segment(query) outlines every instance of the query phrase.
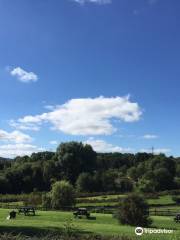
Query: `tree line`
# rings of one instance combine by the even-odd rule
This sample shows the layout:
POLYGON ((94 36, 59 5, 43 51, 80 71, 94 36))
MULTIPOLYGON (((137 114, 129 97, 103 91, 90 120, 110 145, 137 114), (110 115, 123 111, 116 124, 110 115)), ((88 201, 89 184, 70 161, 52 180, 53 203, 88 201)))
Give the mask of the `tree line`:
POLYGON ((58 146, 56 152, 44 152, 34 153, 30 156, 17 157, 12 160, 0 158, 0 194, 12 194, 29 193, 34 191, 49 192, 51 189, 52 184, 58 181, 65 180, 71 183, 76 190, 80 192, 131 192, 135 190, 143 192, 154 192, 166 190, 178 189, 180 186, 180 158, 168 157, 163 154, 156 155, 145 153, 130 154, 114 153, 96 153, 90 145, 79 142, 66 142, 68 143, 63 143, 58 146))

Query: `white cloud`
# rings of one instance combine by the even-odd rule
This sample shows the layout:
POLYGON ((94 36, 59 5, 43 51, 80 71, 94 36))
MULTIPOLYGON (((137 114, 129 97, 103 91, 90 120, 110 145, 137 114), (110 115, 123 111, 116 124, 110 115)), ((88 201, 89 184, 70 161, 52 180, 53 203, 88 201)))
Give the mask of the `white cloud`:
POLYGON ((57 145, 59 143, 55 140, 53 140, 49 142, 51 145, 57 145))
POLYGON ((17 156, 21 156, 30 155, 35 152, 45 151, 44 150, 43 148, 40 148, 36 146, 28 144, 9 144, 7 145, 1 145, 0 148, 0 156, 3 157, 9 158, 13 158, 17 156))
POLYGON ((138 103, 131 102, 128 95, 128 97, 116 97, 108 98, 100 97, 92 99, 92 98, 73 99, 69 101, 62 105, 58 106, 52 111, 40 115, 32 116, 26 116, 21 118, 17 121, 11 121, 14 126, 26 128, 36 128, 40 127, 42 123, 47 122, 51 123, 54 129, 58 130, 67 134, 76 135, 109 135, 115 132, 116 128, 113 126, 112 119, 116 119, 120 121, 129 122, 134 122, 139 120, 142 113, 138 103))
POLYGON ((10 126, 17 129, 22 130, 38 131, 40 130, 40 126, 29 123, 24 124, 16 122, 17 121, 11 120, 10 119, 9 124, 10 126))
MULTIPOLYGON (((154 149, 153 152, 155 154, 161 154, 162 153, 167 154, 171 152, 171 149, 167 148, 156 148, 158 149, 154 149)), ((140 152, 143 152, 152 153, 152 149, 141 149, 140 152)))
POLYGON ((0 129, 0 140, 3 141, 8 141, 16 143, 18 143, 31 142, 32 140, 32 138, 30 136, 19 131, 14 131, 9 133, 5 131, 0 129))
POLYGON ((88 144, 92 146, 93 149, 97 152, 104 153, 113 152, 117 152, 126 153, 133 152, 133 149, 129 148, 123 148, 119 146, 113 145, 103 140, 97 140, 93 138, 92 138, 88 139, 88 140, 84 142, 84 144, 88 144))
POLYGON ((157 135, 151 134, 147 134, 142 137, 143 138, 148 140, 151 139, 157 139, 159 137, 157 135))
POLYGON ((38 76, 34 73, 32 72, 28 72, 24 70, 20 67, 18 67, 14 68, 14 69, 10 71, 10 73, 12 76, 16 76, 18 80, 25 83, 32 82, 36 82, 38 80, 38 76))
POLYGON ((100 4, 101 5, 108 4, 112 3, 112 0, 71 0, 80 4, 91 3, 100 4))

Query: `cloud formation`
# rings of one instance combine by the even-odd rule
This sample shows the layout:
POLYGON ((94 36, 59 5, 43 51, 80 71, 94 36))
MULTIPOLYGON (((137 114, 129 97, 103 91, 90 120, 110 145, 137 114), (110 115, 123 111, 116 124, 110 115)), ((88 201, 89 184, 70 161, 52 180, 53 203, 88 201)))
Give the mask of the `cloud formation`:
POLYGON ((32 138, 30 136, 19 131, 15 131, 8 133, 10 132, 3 131, 5 130, 0 129, 0 140, 3 141, 7 141, 17 143, 24 143, 31 142, 32 140, 32 138))
POLYGON ((33 128, 31 130, 38 128, 44 123, 51 123, 54 129, 62 132, 67 134, 76 135, 109 135, 115 133, 116 129, 113 125, 112 119, 116 119, 120 121, 129 122, 134 122, 139 120, 142 113, 140 108, 138 104, 130 101, 129 96, 124 97, 115 97, 109 98, 101 97, 95 98, 73 99, 60 106, 56 106, 54 110, 40 115, 30 116, 26 116, 16 121, 11 121, 11 125, 15 126, 16 128, 27 129, 33 128))
POLYGON ((129 148, 123 148, 119 146, 114 145, 106 142, 107 141, 101 140, 96 140, 93 138, 92 138, 88 139, 88 140, 84 142, 84 144, 88 144, 92 146, 93 149, 97 152, 103 153, 116 152, 126 153, 133 152, 133 149, 129 148))
POLYGON ((113 1, 111 0, 71 0, 73 1, 80 4, 91 3, 102 5, 107 4, 109 4, 113 1))
POLYGON ((12 76, 16 76, 19 81, 26 83, 32 82, 36 82, 38 80, 38 76, 34 73, 32 72, 28 72, 24 70, 20 67, 18 67, 14 68, 14 69, 10 71, 10 73, 12 76))
POLYGON ((28 156, 35 152, 45 151, 45 149, 37 147, 37 146, 29 144, 9 144, 5 145, 0 145, 0 156, 2 157, 9 158, 13 158, 17 156, 23 156, 28 155, 28 156))

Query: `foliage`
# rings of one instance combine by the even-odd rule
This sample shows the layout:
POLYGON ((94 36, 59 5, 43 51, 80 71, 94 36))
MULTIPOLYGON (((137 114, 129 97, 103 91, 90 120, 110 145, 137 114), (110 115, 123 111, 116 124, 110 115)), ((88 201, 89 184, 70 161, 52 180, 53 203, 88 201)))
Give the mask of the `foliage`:
POLYGON ((73 187, 69 182, 62 180, 64 181, 59 181, 53 184, 51 194, 51 203, 53 208, 56 209, 61 209, 61 208, 73 206, 75 203, 75 195, 73 187))
POLYGON ((28 195, 30 196, 25 200, 24 201, 24 205, 27 206, 37 206, 42 204, 42 194, 40 193, 34 192, 28 195))
POLYGON ((21 194, 33 192, 35 189, 40 192, 49 192, 52 184, 58 181, 65 180, 69 181, 72 185, 77 187, 80 192, 130 192, 137 188, 144 193, 149 192, 157 192, 167 190, 174 190, 180 188, 180 159, 178 158, 168 157, 163 154, 156 155, 145 153, 130 154, 114 153, 96 153, 90 145, 85 145, 80 142, 67 142, 59 145, 55 153, 46 151, 44 152, 34 153, 30 156, 17 157, 12 160, 0 158, 0 194, 21 194))
POLYGON ((68 219, 67 219, 64 224, 64 227, 63 232, 65 236, 69 237, 76 236, 77 235, 77 231, 72 219, 72 218, 68 219))
POLYGON ((132 240, 132 238, 126 237, 118 237, 112 236, 106 237, 99 235, 92 235, 94 234, 88 235, 75 235, 70 236, 66 234, 50 234, 50 233, 45 236, 44 235, 40 236, 36 236, 30 237, 23 235, 22 234, 16 235, 12 233, 3 233, 5 234, 0 234, 0 240, 132 240))
POLYGON ((42 207, 46 209, 51 209, 52 206, 51 202, 52 200, 51 193, 46 193, 42 195, 42 207))
POLYGON ((151 224, 151 220, 149 217, 149 207, 148 205, 141 196, 134 194, 130 195, 128 195, 121 203, 117 213, 116 215, 118 219, 121 224, 126 224, 134 226, 142 226, 140 227, 148 226, 151 224))
POLYGON ((92 174, 88 173, 81 173, 78 178, 76 182, 77 191, 80 192, 92 192, 94 191, 95 183, 94 179, 92 174))
POLYGON ((82 143, 74 142, 71 142, 67 143, 61 143, 57 149, 56 155, 61 169, 63 178, 64 178, 71 182, 71 183, 75 183, 80 173, 85 172, 91 172, 95 170, 96 160, 96 153, 95 153, 90 145, 83 145, 82 143))

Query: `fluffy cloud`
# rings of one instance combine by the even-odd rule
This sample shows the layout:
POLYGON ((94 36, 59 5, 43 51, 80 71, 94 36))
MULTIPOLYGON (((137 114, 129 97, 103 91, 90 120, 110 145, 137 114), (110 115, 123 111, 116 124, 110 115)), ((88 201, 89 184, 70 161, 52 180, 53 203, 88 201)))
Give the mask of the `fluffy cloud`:
POLYGON ((147 134, 143 136, 143 138, 148 140, 151 139, 157 139, 159 137, 156 135, 151 134, 147 134))
POLYGON ((113 126, 112 119, 116 119, 120 121, 129 122, 134 122, 139 120, 142 113, 140 108, 138 104, 130 101, 129 97, 115 97, 109 98, 99 97, 94 99, 90 98, 78 99, 73 99, 60 106, 56 106, 55 109, 49 112, 34 116, 26 116, 21 118, 17 121, 11 121, 12 124, 18 128, 32 128, 39 128, 44 122, 48 122, 52 124, 54 129, 58 130, 67 134, 76 135, 109 135, 116 131, 116 128, 113 126))
POLYGON ((12 76, 16 76, 18 80, 25 83, 32 82, 36 82, 38 80, 38 76, 34 73, 32 72, 28 72, 24 70, 20 67, 18 67, 14 68, 14 69, 10 71, 10 73, 12 76))
POLYGON ((88 140, 84 142, 84 144, 88 144, 92 146, 93 149, 97 152, 103 153, 108 152, 106 153, 111 152, 117 152, 126 153, 133 152, 133 149, 129 148, 123 148, 119 146, 116 146, 106 142, 107 141, 101 140, 96 140, 92 138, 88 139, 88 140))
POLYGON ((17 156, 21 156, 30 155, 35 152, 45 151, 44 150, 43 148, 40 148, 36 146, 28 144, 9 144, 7 145, 1 145, 0 148, 0 156, 3 157, 9 158, 13 158, 17 156))
MULTIPOLYGON (((167 154, 171 152, 171 149, 167 148, 158 148, 153 150, 154 154, 161 154, 162 153, 167 154)), ((143 152, 152 153, 152 149, 141 149, 140 152, 143 152)))
POLYGON ((0 140, 3 141, 8 141, 12 142, 19 143, 31 142, 32 140, 32 138, 30 136, 19 131, 15 131, 11 132, 10 133, 0 129, 0 140))
POLYGON ((108 4, 112 2, 112 0, 71 0, 80 4, 90 3, 101 4, 101 5, 104 4, 108 4))

